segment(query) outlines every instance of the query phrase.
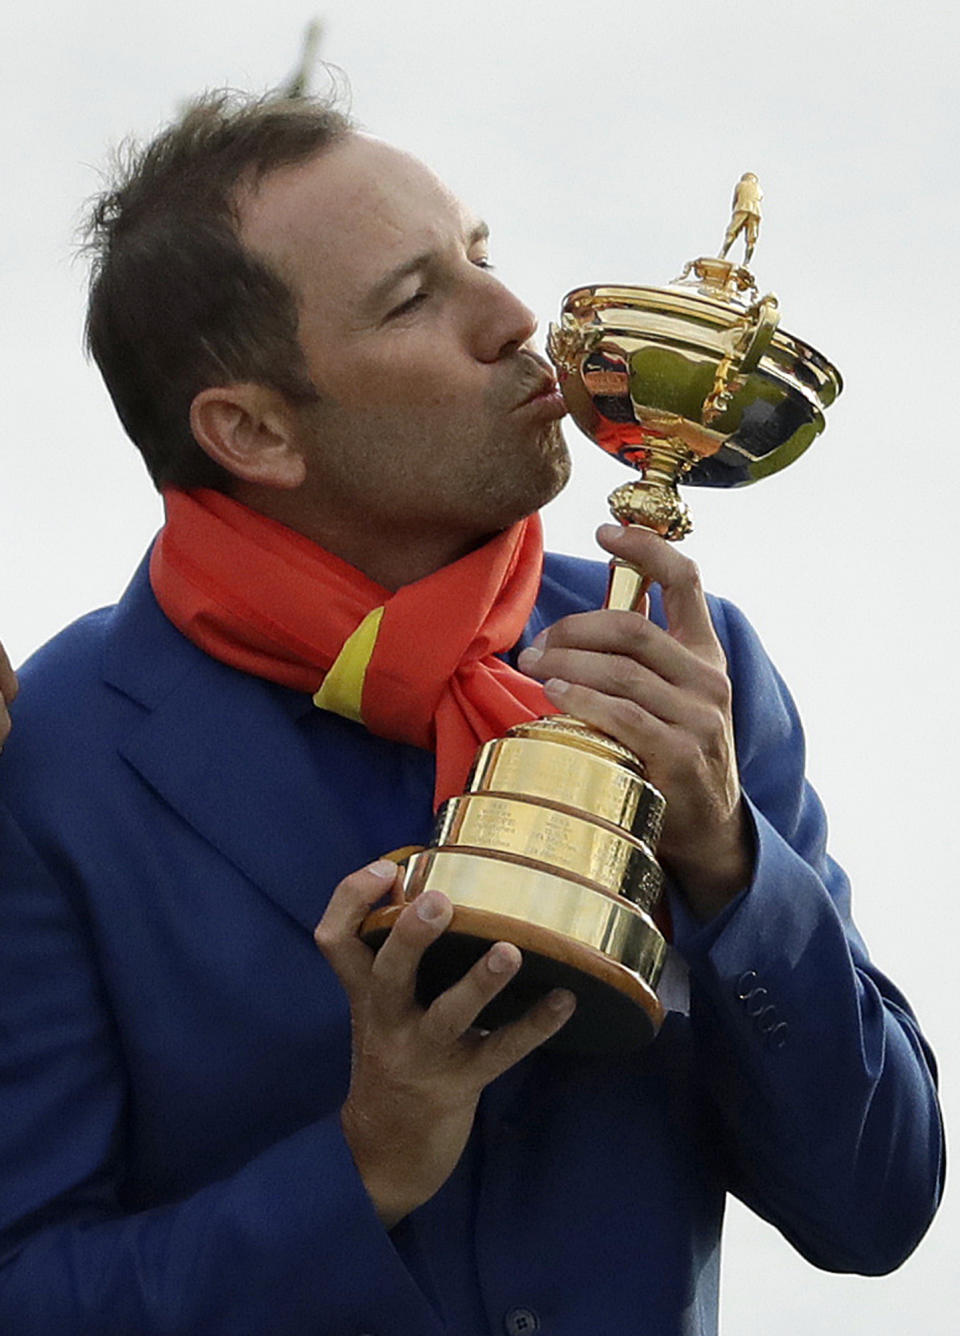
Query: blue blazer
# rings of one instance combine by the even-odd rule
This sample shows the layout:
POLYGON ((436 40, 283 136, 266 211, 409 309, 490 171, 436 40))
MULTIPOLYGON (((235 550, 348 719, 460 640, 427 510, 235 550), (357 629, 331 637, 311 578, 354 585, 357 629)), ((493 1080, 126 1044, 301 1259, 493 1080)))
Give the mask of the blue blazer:
MULTIPOLYGON (((820 1267, 873 1272, 895 1267, 921 1237, 936 1204, 941 1174, 941 1133, 930 1057, 904 999, 874 967, 850 921, 846 879, 824 852, 824 814, 803 778, 803 739, 791 700, 743 617, 727 604, 711 604, 733 679, 739 762, 758 837, 755 882, 716 922, 698 929, 676 903, 678 959, 689 972, 689 1006, 678 1004, 650 1049, 613 1060, 535 1053, 485 1091, 467 1152, 441 1191, 388 1235, 379 1224, 341 1135, 338 1114, 350 1077, 346 998, 310 936, 337 881, 387 849, 427 839, 432 820, 433 757, 316 710, 305 697, 234 671, 201 653, 171 626, 155 603, 142 567, 120 604, 71 626, 23 667, 15 728, 0 763, 0 1329, 21 1336, 467 1336, 539 1329, 546 1336, 715 1333, 719 1239, 725 1191, 736 1192, 820 1267)), ((560 615, 600 604, 604 567, 552 556, 524 643, 560 615)))

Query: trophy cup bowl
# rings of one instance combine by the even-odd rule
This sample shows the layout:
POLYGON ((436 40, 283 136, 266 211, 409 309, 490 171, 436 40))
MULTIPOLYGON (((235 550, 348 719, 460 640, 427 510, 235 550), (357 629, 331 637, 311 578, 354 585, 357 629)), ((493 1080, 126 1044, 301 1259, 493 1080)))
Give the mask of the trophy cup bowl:
MULTIPOLYGON (((427 889, 442 890, 454 904, 450 927, 425 953, 418 977, 418 999, 425 1005, 453 983, 497 940, 511 940, 524 952, 521 970, 478 1018, 478 1027, 492 1029, 518 1016, 551 987, 569 987, 579 998, 573 1017, 549 1043, 556 1050, 600 1054, 635 1049, 654 1038, 665 1014, 656 990, 668 946, 656 919, 663 875, 654 855, 666 804, 647 779, 641 759, 613 739, 573 718, 561 714, 518 725, 480 747, 464 793, 442 805, 429 847, 398 851, 405 877, 391 904, 373 910, 360 933, 374 948, 382 943, 405 904, 427 889)), ((621 522, 641 524, 674 541, 692 528, 687 507, 677 493, 677 482, 723 488, 751 483, 795 461, 825 426, 824 413, 842 388, 839 373, 819 352, 780 329, 777 297, 759 297, 751 271, 724 258, 734 238, 745 231, 749 259, 757 238, 760 191, 755 177, 746 173, 735 191, 734 210, 722 255, 691 261, 670 287, 577 287, 564 298, 559 323, 550 327, 547 348, 572 418, 587 437, 640 474, 609 497, 612 514, 621 522)), ((649 584, 642 572, 616 557, 611 563, 606 607, 637 611, 649 584)))
POLYGON ((578 427, 608 453, 639 471, 642 481, 623 485, 610 498, 611 511, 623 523, 641 523, 672 539, 684 537, 691 527, 687 508, 676 492, 677 483, 720 488, 743 486, 782 469, 799 457, 825 427, 825 411, 843 388, 839 373, 819 352, 778 327, 778 302, 772 294, 746 305, 730 289, 730 270, 738 286, 753 277, 728 262, 713 260, 721 274, 699 286, 641 287, 599 286, 576 288, 563 300, 561 321, 551 328, 547 349, 557 366, 564 398, 578 427))

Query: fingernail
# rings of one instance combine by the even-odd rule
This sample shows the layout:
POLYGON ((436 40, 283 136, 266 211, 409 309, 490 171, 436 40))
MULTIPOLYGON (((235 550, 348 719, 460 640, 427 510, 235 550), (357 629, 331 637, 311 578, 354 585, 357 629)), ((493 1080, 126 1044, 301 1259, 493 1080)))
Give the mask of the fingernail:
POLYGON ((624 533, 624 527, 620 525, 604 524, 597 531, 597 537, 606 542, 615 542, 622 538, 624 533))
POLYGON ((493 974, 504 974, 516 970, 521 962, 520 954, 517 948, 509 943, 497 943, 490 951, 487 956, 487 967, 493 974))
POLYGON ((397 864, 388 859, 382 859, 376 861, 369 865, 366 870, 383 879, 392 881, 395 877, 397 870, 397 864))
POLYGON ((543 650, 533 645, 523 649, 518 657, 518 664, 533 667, 543 656, 543 650))
POLYGON ((416 898, 416 914, 422 921, 430 923, 435 922, 446 914, 450 902, 442 893, 435 891, 427 891, 416 898))
POLYGON ((569 689, 569 683, 561 679, 551 678, 544 685, 544 689, 548 695, 562 697, 569 689))
POLYGON ((532 646, 543 650, 545 647, 548 635, 548 629, 545 629, 539 632, 532 642, 532 646))
POLYGON ((573 993, 564 989, 558 989, 551 992, 547 998, 547 1004, 550 1009, 558 1014, 563 1013, 571 1014, 575 1008, 577 999, 573 993))

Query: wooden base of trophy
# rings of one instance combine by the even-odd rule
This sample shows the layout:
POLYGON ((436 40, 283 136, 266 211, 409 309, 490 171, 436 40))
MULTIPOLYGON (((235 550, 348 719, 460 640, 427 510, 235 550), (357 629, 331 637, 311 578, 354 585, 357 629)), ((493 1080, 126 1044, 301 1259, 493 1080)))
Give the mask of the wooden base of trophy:
MULTIPOLYGON (((493 1030, 519 1017, 554 988, 567 988, 578 997, 577 1011, 548 1045, 554 1051, 597 1054, 614 1053, 645 1046, 656 1036, 663 1019, 663 1009, 652 986, 631 969, 594 948, 560 933, 492 912, 455 907, 450 927, 426 952, 417 978, 417 999, 424 1007, 459 980, 494 942, 508 940, 523 952, 523 962, 517 975, 478 1017, 477 1028, 493 1030)), ((378 949, 403 907, 391 906, 375 911, 364 924, 364 941, 378 949)), ((657 952, 659 932, 650 924, 652 954, 657 952)))

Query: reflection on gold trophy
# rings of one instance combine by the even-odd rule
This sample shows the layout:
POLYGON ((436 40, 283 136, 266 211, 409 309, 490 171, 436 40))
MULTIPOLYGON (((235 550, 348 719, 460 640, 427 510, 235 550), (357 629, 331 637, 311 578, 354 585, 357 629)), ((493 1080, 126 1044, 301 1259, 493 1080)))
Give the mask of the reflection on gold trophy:
MULTIPOLYGON (((424 1003, 457 980, 494 940, 512 940, 525 954, 519 974, 479 1018, 490 1029, 519 1014, 553 986, 569 987, 578 995, 578 1010, 551 1044, 566 1051, 613 1052, 637 1047, 655 1037, 664 1013, 656 992, 667 945, 653 918, 664 878, 654 855, 664 811, 663 796, 645 780, 643 761, 610 737, 568 716, 552 716, 518 726, 480 748, 464 794, 443 804, 430 846, 406 857, 402 899, 367 916, 362 936, 374 946, 382 942, 405 903, 427 889, 442 890, 455 906, 450 929, 426 952, 418 982, 424 1003)), ((616 489, 608 500, 614 517, 624 524, 642 524, 671 540, 682 538, 691 528, 687 506, 677 493, 677 482, 716 487, 742 486, 785 467, 800 455, 824 427, 824 412, 841 390, 840 375, 819 353, 779 328, 779 305, 772 293, 761 297, 748 266, 757 242, 762 194, 756 176, 747 172, 738 183, 720 257, 699 257, 668 287, 585 286, 568 294, 547 342, 570 413, 582 432, 641 475, 616 489), (746 240, 743 266, 725 258, 740 235, 746 240)), ((635 610, 648 587, 642 572, 614 558, 605 607, 635 610)))

